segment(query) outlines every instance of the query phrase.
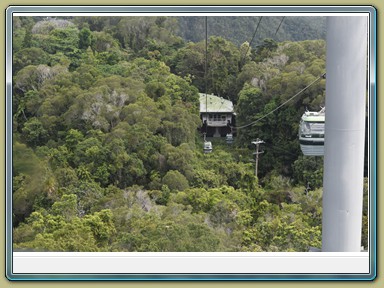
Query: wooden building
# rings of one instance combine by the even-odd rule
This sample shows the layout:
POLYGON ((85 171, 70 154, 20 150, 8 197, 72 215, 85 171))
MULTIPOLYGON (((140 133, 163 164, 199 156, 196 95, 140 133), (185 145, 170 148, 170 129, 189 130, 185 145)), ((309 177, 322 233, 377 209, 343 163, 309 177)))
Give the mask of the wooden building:
POLYGON ((206 133, 206 137, 226 137, 227 134, 233 133, 232 128, 230 127, 234 126, 235 114, 233 105, 232 101, 210 94, 200 93, 200 117, 202 121, 202 133, 206 133))

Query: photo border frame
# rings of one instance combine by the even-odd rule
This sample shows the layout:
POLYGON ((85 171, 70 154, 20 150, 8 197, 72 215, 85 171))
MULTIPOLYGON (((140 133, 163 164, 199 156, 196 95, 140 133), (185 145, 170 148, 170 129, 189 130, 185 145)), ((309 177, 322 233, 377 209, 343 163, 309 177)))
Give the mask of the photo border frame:
POLYGON ((212 6, 195 6, 191 5, 185 6, 164 5, 158 6, 140 6, 136 5, 124 6, 117 5, 113 6, 102 5, 92 6, 9 6, 6 12, 6 95, 5 103, 6 109, 6 228, 6 276, 10 280, 137 280, 174 280, 178 281, 185 280, 205 281, 210 280, 305 280, 371 280, 376 277, 377 263, 377 180, 376 170, 377 166, 376 160, 377 156, 377 121, 376 80, 377 62, 377 28, 376 9, 371 6, 296 6, 292 5, 282 6, 253 6, 249 5, 237 6, 232 5, 212 6), (369 13, 370 17, 369 22, 369 58, 370 62, 369 81, 369 144, 369 191, 370 195, 369 202, 369 234, 370 273, 362 275, 350 274, 328 274, 322 275, 310 274, 277 274, 273 273, 267 274, 247 273, 225 274, 174 274, 170 273, 162 274, 151 273, 133 274, 43 274, 13 273, 12 226, 12 173, 12 63, 12 18, 14 13, 24 13, 28 14, 35 13, 41 14, 68 13, 124 13, 130 13, 223 13, 228 15, 232 13, 285 13, 289 14, 314 13, 369 13))

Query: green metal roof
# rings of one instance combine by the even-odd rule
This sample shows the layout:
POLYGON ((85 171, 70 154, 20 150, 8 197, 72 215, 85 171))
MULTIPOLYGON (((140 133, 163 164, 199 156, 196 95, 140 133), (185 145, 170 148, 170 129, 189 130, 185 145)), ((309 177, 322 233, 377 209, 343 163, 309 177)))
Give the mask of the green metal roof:
POLYGON ((216 96, 211 94, 199 93, 200 95, 200 113, 211 112, 233 113, 234 112, 233 105, 232 101, 224 99, 224 98, 216 96))

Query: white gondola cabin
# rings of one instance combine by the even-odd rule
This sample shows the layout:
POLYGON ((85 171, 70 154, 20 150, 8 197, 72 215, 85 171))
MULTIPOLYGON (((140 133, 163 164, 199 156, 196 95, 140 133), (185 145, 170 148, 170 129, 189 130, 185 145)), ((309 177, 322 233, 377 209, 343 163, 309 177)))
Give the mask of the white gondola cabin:
POLYGON ((299 129, 299 140, 301 149, 304 155, 311 156, 324 156, 324 145, 325 123, 325 108, 323 108, 318 112, 314 112, 306 111, 302 116, 299 129))
POLYGON ((205 141, 204 144, 203 149, 204 153, 211 153, 213 149, 212 144, 210 141, 205 141))
POLYGON ((233 138, 233 137, 232 133, 228 133, 226 136, 226 143, 228 144, 232 144, 234 139, 233 138))

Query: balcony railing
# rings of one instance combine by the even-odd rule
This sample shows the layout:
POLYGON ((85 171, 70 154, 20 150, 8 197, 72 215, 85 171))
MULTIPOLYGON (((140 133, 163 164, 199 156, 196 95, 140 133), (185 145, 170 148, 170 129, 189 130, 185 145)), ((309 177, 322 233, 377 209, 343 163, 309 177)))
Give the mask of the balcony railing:
POLYGON ((217 127, 222 127, 227 126, 227 122, 226 120, 222 121, 224 120, 208 120, 207 123, 208 126, 217 127))

